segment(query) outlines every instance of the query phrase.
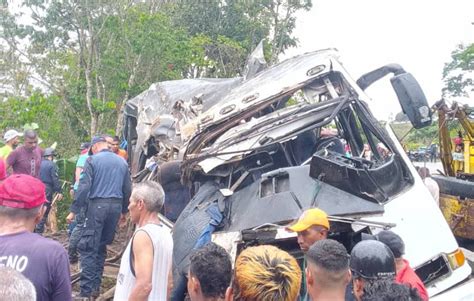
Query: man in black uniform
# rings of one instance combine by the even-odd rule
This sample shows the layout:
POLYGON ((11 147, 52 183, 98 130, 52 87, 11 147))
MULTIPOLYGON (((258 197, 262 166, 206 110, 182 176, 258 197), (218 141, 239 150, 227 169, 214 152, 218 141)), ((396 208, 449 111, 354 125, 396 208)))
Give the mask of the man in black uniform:
POLYGON ((106 255, 106 246, 112 242, 119 219, 124 221, 128 209, 128 205, 131 192, 131 182, 130 175, 126 161, 109 150, 105 137, 99 136, 92 139, 89 154, 91 155, 86 161, 73 204, 71 206, 71 211, 67 218, 68 223, 72 221, 75 215, 79 213, 82 208, 86 207, 86 217, 83 227, 82 236, 77 247, 79 252, 82 269, 80 279, 81 297, 89 297, 98 295, 100 288, 106 255))
POLYGON ((44 226, 47 220, 51 207, 53 199, 54 194, 57 193, 56 199, 61 200, 63 196, 61 193, 62 189, 59 179, 57 170, 57 166, 53 160, 56 155, 55 150, 51 148, 46 148, 43 154, 43 158, 41 162, 40 169, 40 177, 41 181, 45 184, 45 190, 47 202, 45 204, 46 210, 40 222, 36 225, 35 232, 38 233, 44 233, 44 226))

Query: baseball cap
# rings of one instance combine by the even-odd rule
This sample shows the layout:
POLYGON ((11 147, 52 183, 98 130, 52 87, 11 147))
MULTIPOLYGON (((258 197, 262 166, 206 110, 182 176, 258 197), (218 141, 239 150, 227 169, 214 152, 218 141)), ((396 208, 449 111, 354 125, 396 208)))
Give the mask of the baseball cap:
POLYGON ((90 144, 90 148, 88 154, 92 156, 93 155, 92 151, 92 147, 97 143, 102 142, 107 142, 104 136, 94 136, 92 139, 90 144))
POLYGON ((312 208, 303 212, 299 219, 294 224, 287 227, 287 230, 295 232, 300 232, 305 230, 309 228, 314 225, 319 225, 324 227, 329 230, 330 228, 327 213, 322 210, 318 208, 312 208))
POLYGON ((384 230, 375 235, 365 234, 362 235, 362 240, 377 240, 387 245, 392 252, 395 258, 400 258, 405 252, 405 246, 403 241, 400 236, 393 232, 393 231, 388 230, 384 230))
POLYGON ((80 147, 80 151, 81 150, 89 149, 91 145, 91 143, 89 142, 83 142, 85 143, 81 143, 80 147))
POLYGON ((45 186, 40 180, 28 175, 22 174, 15 174, 8 177, 0 186, 0 206, 15 208, 28 209, 36 207, 46 202, 45 190, 45 186))
POLYGON ((23 134, 18 132, 18 131, 11 129, 12 130, 8 130, 4 135, 4 141, 7 142, 15 138, 15 137, 19 137, 23 136, 23 134))

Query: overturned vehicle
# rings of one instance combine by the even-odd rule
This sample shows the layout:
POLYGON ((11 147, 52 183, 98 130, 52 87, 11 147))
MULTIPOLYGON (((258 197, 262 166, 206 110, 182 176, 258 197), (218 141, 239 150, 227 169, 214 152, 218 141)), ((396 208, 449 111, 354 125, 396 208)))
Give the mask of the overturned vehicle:
POLYGON ((369 111, 370 98, 363 92, 369 85, 388 74, 393 74, 390 81, 404 111, 417 129, 431 123, 431 112, 421 89, 413 76, 397 65, 388 65, 371 72, 354 81, 340 63, 336 49, 328 49, 298 56, 243 78, 215 80, 186 80, 160 83, 128 103, 125 132, 132 156, 132 170, 138 181, 148 178, 161 181, 166 191, 181 191, 179 205, 173 205, 173 199, 166 197, 164 214, 176 219, 173 229, 174 300, 184 300, 189 256, 193 250, 212 240, 226 248, 234 259, 247 245, 272 244, 288 251, 299 260, 303 258, 294 233, 287 232, 284 228, 307 208, 318 207, 329 213, 331 224, 330 237, 342 242, 349 251, 361 238, 362 233, 376 233, 382 229, 391 229, 405 240, 407 258, 427 287, 431 297, 467 279, 471 271, 446 222, 388 125, 383 127, 369 111))

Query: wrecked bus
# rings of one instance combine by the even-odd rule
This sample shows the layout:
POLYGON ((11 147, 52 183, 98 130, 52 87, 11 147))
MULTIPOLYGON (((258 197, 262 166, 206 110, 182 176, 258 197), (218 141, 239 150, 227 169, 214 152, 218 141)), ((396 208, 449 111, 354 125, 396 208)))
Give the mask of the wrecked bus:
POLYGON ((136 180, 154 179, 164 183, 165 193, 169 182, 176 189, 189 192, 189 197, 178 209, 168 197, 164 205, 179 210, 173 229, 174 246, 173 259, 174 286, 173 300, 184 300, 189 254, 210 239, 226 248, 234 259, 247 245, 272 244, 286 250, 299 260, 303 258, 294 234, 283 228, 309 207, 318 207, 329 213, 331 225, 330 237, 343 243, 349 251, 361 239, 362 233, 376 233, 383 229, 391 229, 402 237, 406 245, 406 257, 425 284, 431 297, 467 279, 472 272, 449 227, 389 126, 382 126, 370 112, 369 105, 372 101, 363 90, 386 74, 393 74, 390 80, 404 111, 416 129, 431 123, 431 113, 423 93, 414 77, 397 65, 388 65, 368 73, 355 82, 340 63, 337 50, 327 49, 294 57, 269 68, 263 68, 262 55, 256 55, 243 77, 228 79, 190 79, 158 83, 126 104, 125 134, 131 156, 132 172, 136 180), (362 156, 366 144, 371 149, 372 157, 362 156))

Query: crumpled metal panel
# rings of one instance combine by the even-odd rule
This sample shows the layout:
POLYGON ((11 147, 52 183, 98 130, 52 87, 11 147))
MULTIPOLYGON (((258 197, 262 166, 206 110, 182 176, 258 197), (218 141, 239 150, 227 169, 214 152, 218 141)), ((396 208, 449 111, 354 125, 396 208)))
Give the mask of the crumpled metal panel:
POLYGON ((384 212, 383 206, 368 201, 343 191, 325 183, 309 177, 310 166, 304 166, 284 168, 262 175, 262 178, 256 181, 247 187, 235 192, 232 196, 228 197, 225 201, 231 205, 229 221, 225 227, 225 231, 239 231, 252 228, 267 223, 279 223, 296 219, 308 208, 317 207, 325 211, 328 215, 353 217, 380 214, 384 212), (266 193, 265 179, 270 180, 271 186, 266 193))
POLYGON ((203 106, 202 110, 204 111, 219 101, 233 87, 240 83, 243 79, 240 77, 228 79, 187 79, 172 81, 168 81, 152 84, 149 89, 127 102, 125 112, 126 118, 137 118, 136 130, 137 136, 136 146, 133 153, 132 160, 132 174, 138 173, 138 159, 141 153, 147 151, 144 147, 150 137, 152 126, 159 122, 160 116, 167 115, 171 115, 173 106, 178 100, 187 101, 191 101, 193 97, 199 96, 203 106))
POLYGON ((201 234, 208 225, 211 220, 211 216, 206 211, 217 199, 222 197, 220 194, 218 186, 213 182, 207 182, 202 185, 195 196, 191 200, 180 215, 173 229, 173 239, 174 243, 173 258, 173 264, 182 272, 189 263, 189 257, 191 249, 194 247, 197 240, 201 234))

